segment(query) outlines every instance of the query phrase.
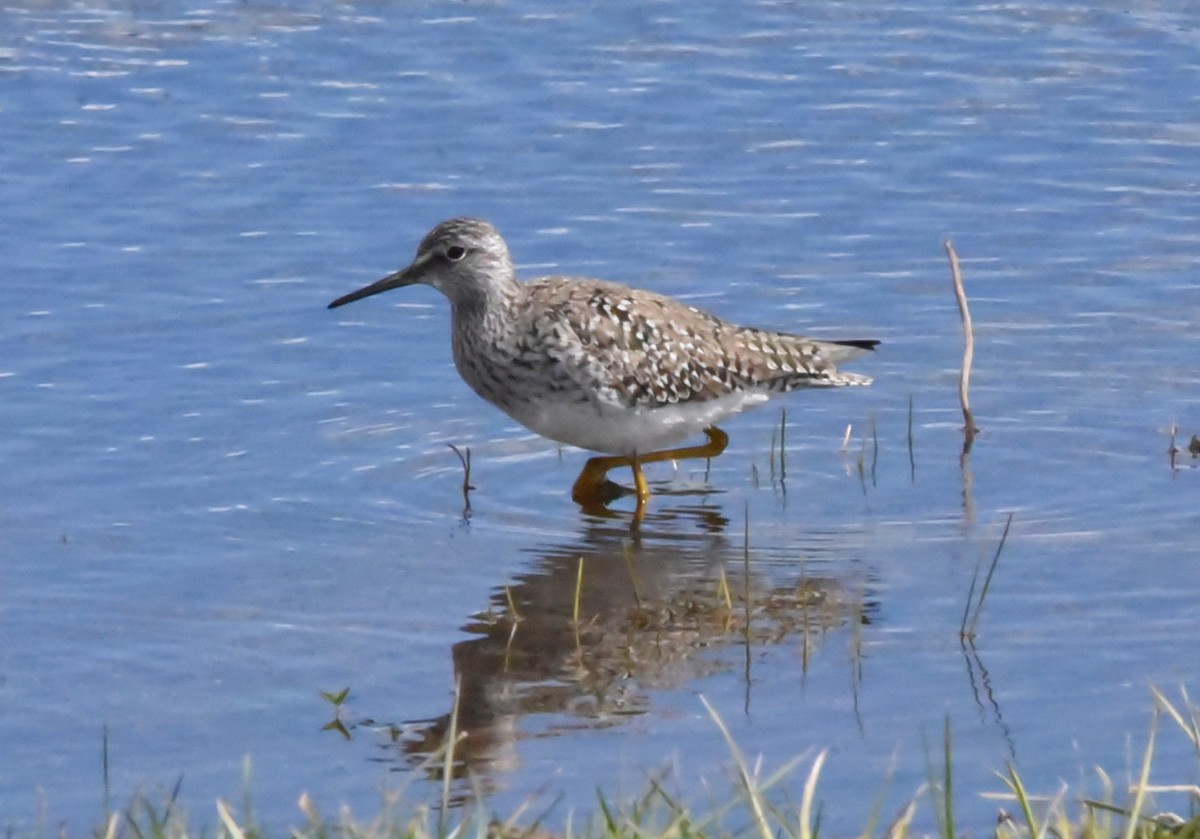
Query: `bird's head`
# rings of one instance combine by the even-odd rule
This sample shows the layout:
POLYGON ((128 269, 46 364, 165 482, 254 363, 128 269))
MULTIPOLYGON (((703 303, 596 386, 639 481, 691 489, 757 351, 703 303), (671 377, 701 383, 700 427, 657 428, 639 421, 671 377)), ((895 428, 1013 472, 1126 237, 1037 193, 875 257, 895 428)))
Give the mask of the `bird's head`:
POLYGON ((423 238, 411 264, 373 283, 341 297, 328 304, 331 309, 392 289, 417 284, 426 284, 438 289, 448 298, 456 311, 477 306, 486 306, 488 299, 515 283, 515 271, 505 242, 493 225, 481 219, 463 217, 447 220, 437 225, 423 238))

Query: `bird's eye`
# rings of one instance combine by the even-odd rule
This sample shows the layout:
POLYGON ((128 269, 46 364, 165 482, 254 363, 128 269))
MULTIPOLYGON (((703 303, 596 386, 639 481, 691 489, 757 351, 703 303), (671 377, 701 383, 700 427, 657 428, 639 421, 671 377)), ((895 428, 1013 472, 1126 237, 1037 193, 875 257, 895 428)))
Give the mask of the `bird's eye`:
POLYGON ((445 254, 447 259, 453 262, 456 262, 462 260, 466 254, 466 249, 461 246, 455 245, 447 248, 445 254))

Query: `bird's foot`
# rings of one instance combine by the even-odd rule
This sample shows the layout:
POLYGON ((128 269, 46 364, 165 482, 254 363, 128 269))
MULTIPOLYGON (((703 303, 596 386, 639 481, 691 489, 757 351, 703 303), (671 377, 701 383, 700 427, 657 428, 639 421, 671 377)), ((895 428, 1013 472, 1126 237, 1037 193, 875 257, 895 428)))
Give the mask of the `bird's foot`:
POLYGON ((572 488, 572 499, 586 509, 591 508, 602 507, 620 498, 633 493, 633 491, 608 479, 607 474, 611 469, 620 466, 629 465, 629 458, 621 457, 595 457, 588 460, 572 488))

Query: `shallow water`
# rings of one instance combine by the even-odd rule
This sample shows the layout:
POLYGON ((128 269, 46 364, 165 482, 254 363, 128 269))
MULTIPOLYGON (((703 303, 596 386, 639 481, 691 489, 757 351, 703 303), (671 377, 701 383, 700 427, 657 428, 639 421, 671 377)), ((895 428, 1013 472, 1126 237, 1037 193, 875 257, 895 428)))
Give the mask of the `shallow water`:
MULTIPOLYGON (((889 813, 926 780, 925 748, 952 721, 964 828, 990 825, 998 805, 976 797, 1011 760, 1033 790, 1096 789, 1091 766, 1136 767, 1151 713, 1148 685, 1196 688, 1198 469, 1185 451, 1171 469, 1167 428, 1200 434, 1197 245, 1196 17, 1142 3, 1115 13, 1059 4, 754 4, 739 16, 670 1, 586 15, 525 4, 221 4, 195 9, 10 2, 0 32, 0 233, 6 265, 0 309, 0 765, 0 808, 6 825, 30 827, 42 812, 78 833, 101 819, 105 735, 114 804, 176 782, 202 822, 214 797, 239 798, 248 756, 258 818, 268 827, 299 822, 295 799, 305 789, 328 814, 344 803, 366 818, 393 787, 420 801, 439 794, 422 763, 447 722, 458 677, 473 734, 463 759, 501 814, 533 796, 557 822, 593 806, 595 786, 632 795, 665 766, 681 789, 722 782, 731 759, 700 697, 719 713, 745 752, 772 767, 830 748, 822 785, 829 831, 856 832, 890 771, 889 813), (581 514, 566 493, 585 456, 535 438, 469 393, 450 364, 447 306, 431 289, 409 289, 328 313, 326 302, 405 263, 429 225, 464 212, 495 220, 526 277, 553 271, 598 275, 680 295, 734 320, 834 337, 880 337, 882 350, 854 367, 877 378, 866 391, 799 394, 729 422, 730 450, 711 463, 654 468, 655 499, 639 534, 630 534, 627 503, 610 520, 581 514), (950 237, 961 257, 976 328, 972 404, 983 433, 964 462, 956 392, 962 338, 941 242, 950 237), (975 566, 992 556, 1009 512, 1014 519, 972 651, 957 634, 975 566), (348 686, 347 739, 329 729, 327 693, 348 686), (460 465, 446 444, 471 447, 473 493, 464 516, 460 465), (780 408, 786 408, 786 475, 777 462, 780 408), (581 558, 584 569, 580 628, 571 611, 581 558), (726 608, 749 589, 754 613, 726 608)), ((1195 783, 1197 764, 1181 738, 1163 733, 1156 780, 1195 783)))

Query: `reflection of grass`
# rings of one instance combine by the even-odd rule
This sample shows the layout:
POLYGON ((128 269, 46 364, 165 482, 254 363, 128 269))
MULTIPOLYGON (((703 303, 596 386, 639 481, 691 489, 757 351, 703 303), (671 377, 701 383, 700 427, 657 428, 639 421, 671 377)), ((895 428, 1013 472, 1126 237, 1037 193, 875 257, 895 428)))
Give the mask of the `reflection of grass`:
MULTIPOLYGON (((444 807, 408 806, 397 796, 387 796, 382 814, 370 822, 359 822, 345 812, 335 821, 321 814, 307 794, 299 796, 299 809, 308 823, 287 833, 287 839, 653 839, 817 839, 821 834, 821 805, 817 786, 828 753, 818 753, 802 776, 799 803, 788 801, 776 788, 795 780, 803 758, 763 777, 760 761, 748 762, 717 713, 707 702, 703 703, 730 749, 734 771, 728 788, 704 810, 695 810, 670 791, 661 777, 650 778, 642 795, 627 802, 613 801, 600 791, 594 815, 581 820, 571 819, 562 834, 549 833, 527 815, 528 804, 504 821, 486 812, 485 807, 464 807, 447 813, 444 807)), ((1032 796, 1013 765, 998 775, 1006 790, 984 797, 999 800, 1016 810, 1015 816, 999 808, 994 839, 1200 839, 1200 788, 1193 786, 1159 786, 1149 783, 1158 725, 1162 715, 1172 720, 1192 744, 1200 762, 1200 709, 1183 693, 1182 709, 1155 689, 1156 707, 1142 763, 1125 796, 1118 797, 1109 775, 1099 770, 1104 796, 1068 802, 1065 786, 1049 797, 1032 796), (1192 801, 1190 820, 1173 814, 1152 814, 1152 795, 1157 792, 1185 792, 1192 801)), ((226 802, 218 800, 216 829, 202 832, 193 829, 173 795, 161 808, 140 797, 126 811, 110 813, 93 835, 97 839, 188 839, 211 836, 217 839, 265 839, 269 834, 256 827, 249 799, 238 815, 226 802)), ((889 824, 879 828, 880 799, 865 815, 859 838, 905 839, 916 834, 911 825, 923 807, 929 807, 942 839, 967 835, 954 820, 952 748, 947 721, 939 766, 930 766, 929 781, 904 802, 889 824)), ((452 746, 430 760, 453 761, 452 746)), ((20 839, 22 834, 8 830, 8 836, 20 839)))
POLYGON ((973 643, 976 636, 976 627, 1002 551, 1007 539, 1014 515, 1010 511, 1000 539, 977 599, 974 598, 980 567, 976 567, 968 593, 967 602, 960 627, 960 640, 966 642, 973 643))

